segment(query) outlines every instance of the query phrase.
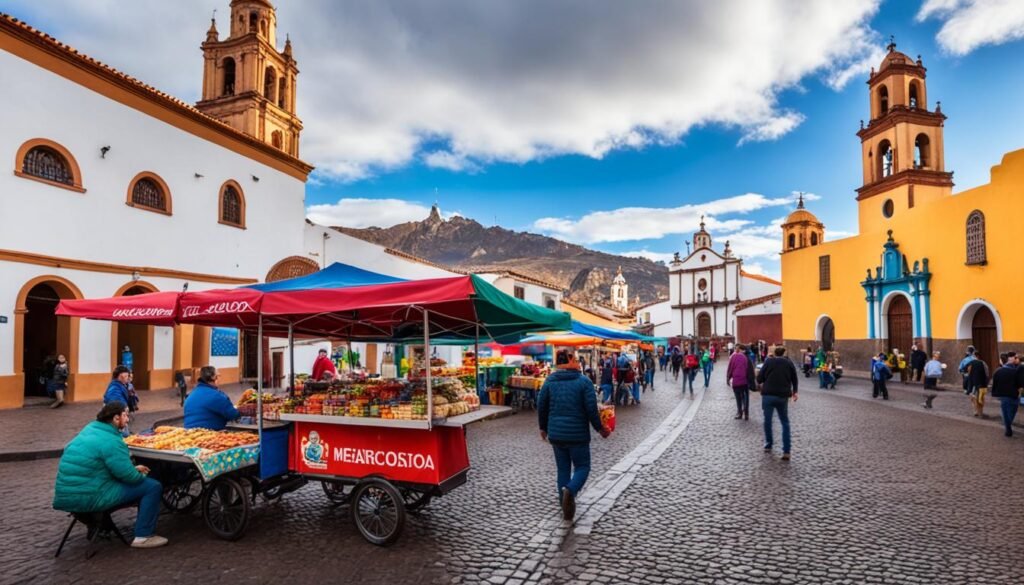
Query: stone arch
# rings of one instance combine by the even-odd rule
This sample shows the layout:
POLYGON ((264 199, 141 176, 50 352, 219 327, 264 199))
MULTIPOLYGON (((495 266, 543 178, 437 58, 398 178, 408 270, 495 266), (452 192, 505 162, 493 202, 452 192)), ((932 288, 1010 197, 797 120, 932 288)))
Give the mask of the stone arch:
POLYGON ((826 314, 821 314, 817 319, 815 325, 814 340, 824 347, 826 351, 830 351, 834 349, 835 339, 835 326, 834 322, 830 316, 826 314))
POLYGON ((315 261, 299 256, 292 256, 281 260, 272 267, 265 278, 265 283, 273 282, 303 276, 314 273, 320 270, 320 266, 315 261))
POLYGON ((929 168, 932 164, 932 159, 930 139, 926 133, 921 133, 916 136, 914 144, 915 164, 915 168, 929 168))
POLYGON ((879 337, 885 339, 887 346, 884 350, 888 351, 895 347, 906 353, 914 342, 916 326, 919 316, 911 296, 903 291, 890 291, 883 299, 881 303, 879 337), (905 303, 909 308, 909 318, 905 322, 902 315, 891 315, 892 310, 899 307, 894 307, 894 302, 901 306, 905 303))
POLYGON ((890 101, 888 87, 884 84, 877 89, 878 103, 878 116, 884 116, 888 111, 890 107, 890 101))
POLYGON ((992 314, 995 320, 997 339, 999 342, 1003 342, 1003 326, 1000 314, 994 305, 984 299, 976 298, 965 303, 958 314, 956 323, 957 339, 962 340, 971 339, 974 319, 978 311, 982 307, 987 308, 992 314))
POLYGON ((51 185, 72 190, 81 193, 85 192, 80 168, 75 158, 67 148, 57 142, 44 138, 34 138, 22 144, 16 152, 14 174, 20 177, 39 181, 51 185), (26 157, 32 150, 41 147, 51 150, 62 158, 71 177, 71 184, 49 180, 25 172, 24 168, 26 157))
MULTIPOLYGON (((17 295, 14 312, 14 344, 12 369, 16 376, 21 376, 26 385, 32 380, 26 379, 25 362, 26 323, 29 319, 29 293, 39 285, 49 285, 60 299, 81 299, 85 297, 76 285, 66 278, 54 275, 43 275, 33 278, 24 284, 17 295)), ((64 354, 69 362, 69 373, 73 376, 79 373, 78 357, 79 353, 79 318, 67 317, 56 317, 57 325, 55 351, 64 354)))
POLYGON ((887 138, 880 141, 876 150, 877 154, 876 165, 876 179, 879 180, 891 176, 895 171, 895 158, 891 143, 887 138))

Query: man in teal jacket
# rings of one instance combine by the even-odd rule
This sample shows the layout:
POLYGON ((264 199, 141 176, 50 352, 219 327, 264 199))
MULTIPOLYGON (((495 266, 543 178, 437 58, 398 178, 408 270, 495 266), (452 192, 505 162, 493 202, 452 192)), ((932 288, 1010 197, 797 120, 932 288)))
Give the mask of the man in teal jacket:
POLYGON ((104 405, 93 422, 89 423, 65 448, 58 466, 53 507, 58 510, 77 513, 99 512, 124 504, 139 502, 132 548, 152 548, 166 545, 167 539, 154 534, 161 503, 162 485, 156 480, 148 477, 149 469, 142 465, 133 465, 129 450, 120 433, 128 425, 129 413, 126 403, 113 401, 104 405))

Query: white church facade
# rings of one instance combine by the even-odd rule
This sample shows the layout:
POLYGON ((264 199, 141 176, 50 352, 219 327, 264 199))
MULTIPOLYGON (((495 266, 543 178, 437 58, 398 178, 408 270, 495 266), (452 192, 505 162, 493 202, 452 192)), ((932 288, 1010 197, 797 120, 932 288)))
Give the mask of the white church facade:
POLYGON ((749 301, 781 294, 781 283, 771 278, 746 272, 742 267, 742 259, 735 257, 727 241, 720 252, 714 249, 711 235, 707 231, 702 217, 699 231, 693 235, 693 250, 683 259, 677 252, 669 268, 669 300, 639 308, 637 322, 659 337, 695 339, 701 342, 722 341, 747 341, 738 327, 737 310, 749 301))

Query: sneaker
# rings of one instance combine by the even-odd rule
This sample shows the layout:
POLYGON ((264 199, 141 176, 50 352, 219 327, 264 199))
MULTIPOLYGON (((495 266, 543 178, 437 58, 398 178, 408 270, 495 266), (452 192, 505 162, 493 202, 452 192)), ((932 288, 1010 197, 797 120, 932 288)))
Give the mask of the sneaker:
POLYGON ((781 455, 781 460, 784 461, 789 461, 791 458, 790 453, 783 453, 782 457, 781 455))
POLYGON ((561 501, 563 513, 563 518, 566 520, 573 520, 575 513, 575 503, 573 493, 566 487, 562 487, 562 496, 561 501))
POLYGON ((131 547, 136 548, 154 548, 163 546, 168 543, 168 539, 157 535, 155 535, 148 537, 135 537, 131 544, 131 547))
POLYGON ((772 449, 772 446, 770 445, 765 445, 763 451, 766 453, 771 453, 772 449))

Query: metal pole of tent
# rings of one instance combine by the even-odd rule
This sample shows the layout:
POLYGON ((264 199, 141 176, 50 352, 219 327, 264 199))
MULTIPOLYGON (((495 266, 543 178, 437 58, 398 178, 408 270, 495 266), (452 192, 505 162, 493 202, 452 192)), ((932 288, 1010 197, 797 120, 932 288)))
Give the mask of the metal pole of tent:
POLYGON ((288 328, 288 339, 290 372, 289 373, 289 392, 294 392, 295 384, 294 350, 293 324, 289 321, 288 328))
POLYGON ((431 365, 430 358, 431 352, 429 326, 429 313, 425 308, 423 312, 424 318, 424 353, 426 377, 427 403, 427 415, 428 429, 432 428, 433 410, 431 365))
POLYGON ((479 377, 480 370, 479 341, 479 322, 475 326, 475 340, 474 345, 475 367, 475 386, 478 398, 481 392, 479 377))
POLYGON ((263 384, 263 378, 264 374, 263 367, 263 330, 262 315, 258 315, 258 339, 259 349, 257 359, 258 378, 257 385, 257 427, 260 444, 262 444, 263 422, 263 410, 262 406, 263 384))

